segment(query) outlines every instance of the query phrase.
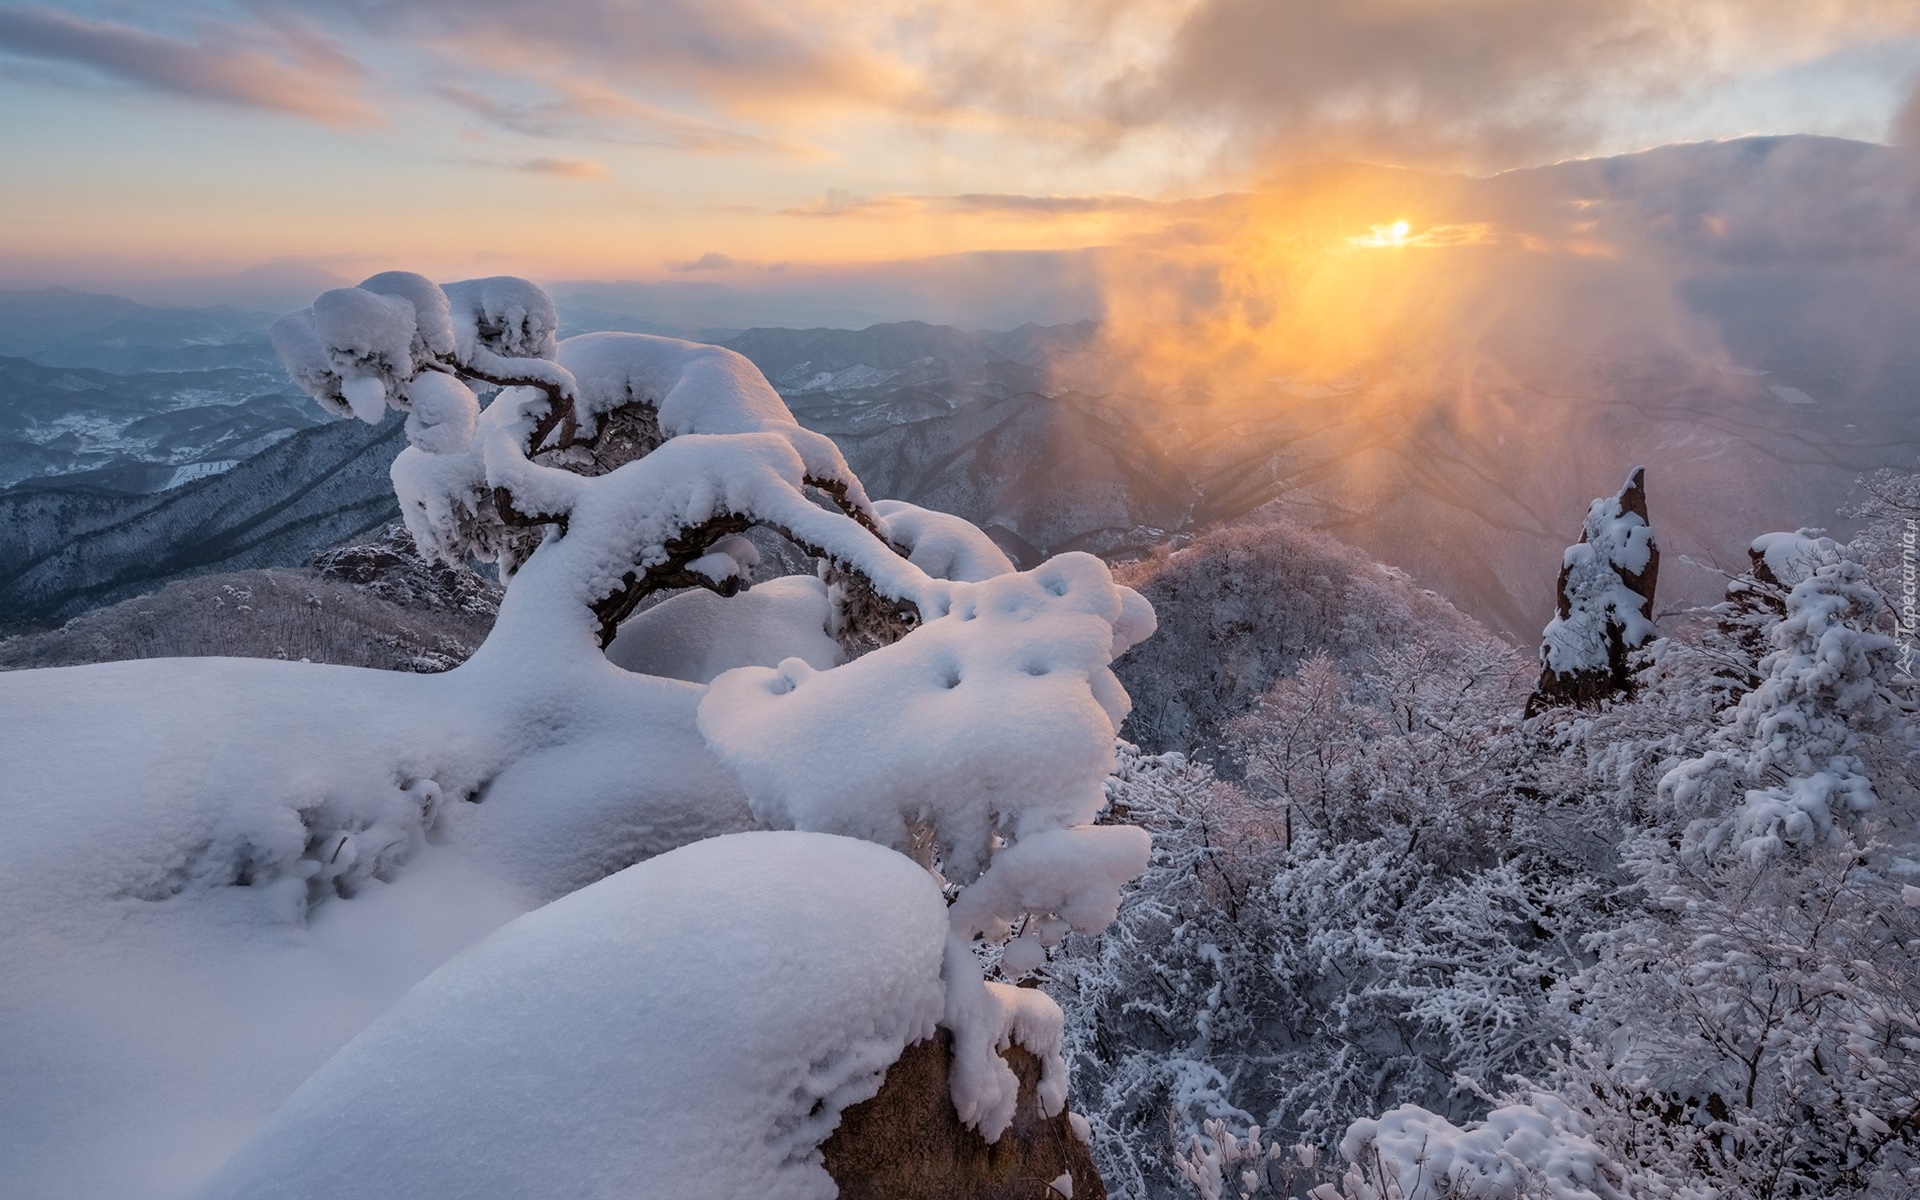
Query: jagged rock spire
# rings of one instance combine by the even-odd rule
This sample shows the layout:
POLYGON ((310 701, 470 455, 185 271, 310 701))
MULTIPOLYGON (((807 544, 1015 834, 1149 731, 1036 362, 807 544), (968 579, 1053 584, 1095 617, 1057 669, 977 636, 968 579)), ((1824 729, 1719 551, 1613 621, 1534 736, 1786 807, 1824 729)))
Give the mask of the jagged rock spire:
POLYGON ((1595 499, 1588 510, 1580 541, 1566 550, 1559 579, 1556 616, 1545 626, 1540 653, 1542 673, 1527 706, 1527 715, 1560 705, 1590 706, 1611 695, 1630 692, 1632 683, 1627 654, 1653 638, 1652 608, 1659 563, 1659 549, 1648 516, 1643 467, 1635 467, 1617 495, 1595 499))

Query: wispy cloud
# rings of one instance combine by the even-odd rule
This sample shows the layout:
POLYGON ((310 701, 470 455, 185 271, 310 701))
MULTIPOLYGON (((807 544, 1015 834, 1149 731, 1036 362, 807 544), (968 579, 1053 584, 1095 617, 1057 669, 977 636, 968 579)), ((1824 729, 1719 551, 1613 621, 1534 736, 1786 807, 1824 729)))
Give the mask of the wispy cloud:
POLYGON ((1144 134, 1177 134, 1188 148, 1250 178, 1274 162, 1342 158, 1457 169, 1498 169, 1590 151, 1622 129, 1642 130, 1652 114, 1685 112, 1718 89, 1856 46, 1884 46, 1920 35, 1920 7, 1875 0, 1578 0, 1193 0, 1165 3, 1064 0, 1036 22, 1018 0, 979 0, 941 11, 925 44, 919 100, 933 116, 961 114, 1014 131, 1040 129, 1105 151, 1144 134))
POLYGON ((1123 194, 1067 195, 1035 195, 1015 193, 965 193, 949 195, 898 194, 869 196, 831 188, 819 199, 779 210, 779 215, 815 218, 844 218, 882 220, 906 220, 936 214, 1025 221, 1066 220, 1080 217, 1150 215, 1169 217, 1210 211, 1233 199, 1232 195, 1172 200, 1160 200, 1123 194))
POLYGON ((116 81, 157 93, 243 108, 270 110, 339 124, 374 120, 375 114, 356 93, 366 73, 351 57, 313 33, 287 25, 254 28, 246 34, 209 26, 197 41, 165 36, 123 24, 84 18, 46 8, 0 7, 0 53, 84 67, 116 81))
POLYGON ((562 71, 576 78, 688 96, 724 110, 767 101, 788 105, 809 99, 883 95, 901 85, 899 65, 859 36, 858 7, 840 3, 770 3, 764 0, 558 0, 533 6, 516 0, 296 0, 277 0, 281 7, 307 14, 326 13, 349 20, 380 36, 401 38, 510 75, 555 79, 562 71))
POLYGON ((706 271, 717 271, 730 269, 740 264, 732 256, 716 251, 709 251, 690 261, 668 263, 669 270, 682 274, 706 271))
POLYGON ((871 197, 840 189, 828 189, 820 199, 779 210, 779 215, 822 218, 906 219, 920 215, 927 210, 925 198, 908 195, 871 197))
POLYGON ((603 164, 592 160, 576 160, 542 157, 516 163, 516 169, 524 172, 578 180, 592 180, 604 178, 607 171, 603 164))
POLYGON ((437 85, 433 90, 438 97, 504 131, 535 138, 577 138, 598 142, 704 152, 757 152, 802 153, 804 149, 791 142, 691 116, 632 99, 607 88, 579 81, 546 86, 530 81, 519 90, 539 93, 538 97, 508 97, 454 84, 437 85))

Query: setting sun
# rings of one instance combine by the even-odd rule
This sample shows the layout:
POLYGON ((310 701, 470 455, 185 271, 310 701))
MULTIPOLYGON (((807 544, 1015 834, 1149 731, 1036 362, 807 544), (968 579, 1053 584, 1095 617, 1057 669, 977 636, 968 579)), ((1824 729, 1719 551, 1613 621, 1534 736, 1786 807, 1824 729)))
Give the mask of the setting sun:
POLYGON ((1411 226, 1407 220, 1401 219, 1388 224, 1380 224, 1370 225, 1368 234, 1349 238, 1350 243, 1357 246, 1376 247, 1403 246, 1410 242, 1411 226))

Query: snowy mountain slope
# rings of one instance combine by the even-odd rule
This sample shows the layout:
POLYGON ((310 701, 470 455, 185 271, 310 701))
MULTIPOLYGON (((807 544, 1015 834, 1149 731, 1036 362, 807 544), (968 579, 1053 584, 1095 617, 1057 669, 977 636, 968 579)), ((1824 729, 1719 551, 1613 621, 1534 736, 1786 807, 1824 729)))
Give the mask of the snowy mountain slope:
MULTIPOLYGON (((1609 490, 1629 465, 1646 464, 1653 513, 1673 552, 1659 606, 1711 599, 1722 581, 1686 559, 1738 568, 1748 539, 1766 529, 1833 524, 1856 475, 1920 455, 1920 358, 1909 332, 1920 309, 1912 218, 1920 206, 1911 153, 1828 138, 1749 138, 1566 163, 1479 180, 1396 172, 1370 196, 1384 204, 1434 196, 1436 222, 1490 219, 1527 236, 1564 236, 1567 212, 1584 213, 1618 258, 1570 256, 1534 314, 1526 303, 1541 281, 1495 279, 1483 299, 1510 304, 1422 358, 1326 384, 1213 375, 1206 394, 1149 384, 1091 322, 978 333, 912 321, 854 329, 759 327, 729 339, 778 386, 803 423, 834 435, 876 492, 948 508, 986 526, 1023 562, 1061 547, 1125 556, 1277 503, 1295 521, 1328 531, 1409 572, 1509 638, 1529 642, 1546 617, 1559 556, 1590 496, 1609 490), (1691 340, 1602 345, 1582 324, 1626 321, 1654 293, 1673 302, 1647 319, 1693 326, 1691 340), (1598 261, 1641 288, 1585 294, 1577 263, 1598 261)), ((605 322, 697 326, 720 285, 685 282, 665 286, 582 285, 561 299, 569 330, 605 322)), ((118 336, 116 321, 188 319, 108 298, 36 293, 47 313, 18 318, 42 348, 63 337, 118 336)), ((137 429, 176 470, 241 458, 241 427, 173 428, 198 416, 182 410, 137 429)), ((20 440, 4 422, 20 419, 0 377, 0 478, 79 468, 71 442, 20 440)), ((106 379, 75 370, 35 383, 46 396, 106 379)), ((0 612, 15 618, 46 606, 0 591, 0 612)), ((47 577, 34 592, 64 595, 76 586, 47 577)), ((145 466, 138 487, 176 482, 145 466)), ((808 313, 767 310, 777 320, 807 319, 808 313)))
MULTIPOLYGON (((1149 599, 1159 619, 1156 635, 1117 662, 1114 670, 1135 702, 1123 734, 1149 752, 1175 751, 1217 762, 1224 725, 1249 711, 1278 679, 1292 675, 1303 661, 1319 656, 1355 670, 1370 670, 1380 658, 1417 645, 1471 647, 1494 640, 1479 624, 1405 575, 1330 537, 1265 513, 1201 534, 1188 545, 1121 566, 1117 575, 1149 599)), ((1236 774, 1235 763, 1222 762, 1222 770, 1236 774)))
POLYGON ((1736 570, 1755 531, 1805 524, 1835 525, 1857 475, 1920 456, 1920 420, 1898 380, 1853 395, 1784 371, 1753 378, 1730 377, 1679 363, 1572 362, 1531 378, 1488 384, 1469 401, 1384 388, 1299 405, 1279 396, 1264 413, 1252 397, 1234 406, 1238 414, 1171 453, 1195 479, 1194 527, 1230 519, 1270 501, 1300 524, 1330 532, 1411 573, 1497 630, 1525 642, 1548 616, 1561 547, 1575 534, 1588 497, 1609 489, 1629 465, 1647 464, 1650 502, 1676 557, 1658 602, 1663 609, 1716 597, 1723 580, 1681 560, 1681 555, 1736 570), (1817 407, 1784 403, 1766 384, 1797 378, 1822 397, 1817 407))
POLYGON ((860 382, 828 388, 816 382, 866 367, 862 380, 920 382, 930 379, 971 377, 1003 359, 980 338, 953 328, 911 321, 871 326, 860 330, 755 328, 730 339, 726 345, 750 358, 776 387, 785 391, 854 390, 871 384, 860 382))
MULTIPOLYGON (((157 307, 114 296, 52 288, 35 291, 0 291, 0 489, 19 482, 135 493, 155 492, 230 468, 282 438, 325 420, 290 384, 265 332, 274 315, 228 308, 157 307)), ((675 332, 614 314, 589 309, 570 314, 570 331, 644 326, 646 332, 675 332)))
POLYGON ((17 623, 59 619, 150 590, 166 580, 213 571, 300 564, 320 549, 392 521, 398 512, 386 471, 402 440, 400 420, 373 427, 347 422, 329 424, 292 436, 222 475, 152 495, 131 497, 84 491, 17 487, 0 493, 0 618, 17 623))
POLYGON ((897 390, 862 405, 841 396, 794 396, 792 406, 801 421, 834 437, 877 493, 960 514, 986 529, 1018 562, 1031 563, 1051 552, 1076 548, 1104 554, 1143 550, 1189 524, 1194 497, 1185 463, 1146 433, 1128 410, 1099 398, 1071 393, 944 391, 930 386, 897 390))
POLYGON ((273 315, 224 307, 203 308, 150 306, 115 296, 49 288, 30 291, 0 291, 0 355, 30 357, 49 366, 87 367, 110 371, 199 370, 238 366, 269 370, 278 365, 264 335, 273 315))
POLYGON ((0 359, 0 487, 31 480, 112 491, 145 492, 161 490, 202 473, 223 471, 292 433, 320 423, 310 405, 303 404, 279 370, 262 366, 176 371, 149 369, 121 375, 88 367, 48 366, 22 357, 0 359))

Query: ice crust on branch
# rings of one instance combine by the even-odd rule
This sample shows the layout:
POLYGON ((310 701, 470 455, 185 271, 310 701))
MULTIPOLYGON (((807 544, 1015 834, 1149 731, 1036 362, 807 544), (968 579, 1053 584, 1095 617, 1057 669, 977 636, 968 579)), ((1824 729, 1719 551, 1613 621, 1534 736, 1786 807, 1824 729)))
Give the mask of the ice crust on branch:
POLYGON ((944 902, 932 878, 907 860, 869 843, 803 832, 761 832, 711 839, 654 858, 521 917, 427 979, 316 1073, 225 1168, 205 1195, 218 1198, 450 1200, 476 1196, 699 1196, 829 1200, 838 1193, 816 1150, 848 1105, 870 1098, 905 1046, 932 1035, 943 1010, 944 902))
POLYGON ((1634 469, 1617 495, 1594 499, 1586 516, 1580 541, 1566 550, 1558 585, 1556 615, 1543 630, 1540 658, 1542 673, 1529 704, 1529 713, 1555 704, 1589 704, 1631 686, 1626 655, 1653 638, 1652 605, 1659 563, 1658 541, 1649 523, 1642 467, 1634 469))

